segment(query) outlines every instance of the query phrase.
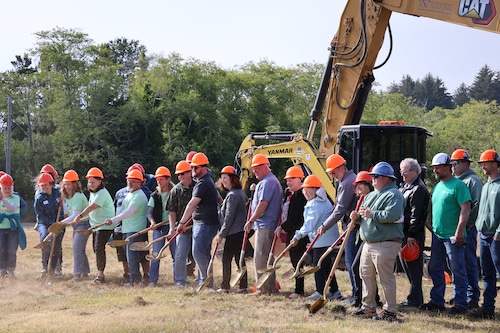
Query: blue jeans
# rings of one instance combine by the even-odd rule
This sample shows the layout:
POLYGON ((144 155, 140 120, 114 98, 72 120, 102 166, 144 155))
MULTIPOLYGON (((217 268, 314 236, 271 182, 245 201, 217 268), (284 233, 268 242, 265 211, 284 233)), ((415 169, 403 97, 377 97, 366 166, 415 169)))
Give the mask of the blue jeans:
POLYGON ((472 226, 470 230, 467 231, 467 235, 465 249, 465 259, 466 271, 468 280, 467 295, 468 300, 472 303, 478 303, 480 295, 480 291, 478 283, 478 276, 477 253, 477 230, 475 226, 472 226))
MULTIPOLYGON (((50 270, 55 271, 56 265, 58 260, 61 256, 62 252, 62 241, 66 230, 64 230, 56 236, 55 241, 54 251, 52 257, 50 270)), ((42 251, 42 268, 46 270, 48 266, 52 242, 52 238, 48 245, 42 248, 41 253, 42 251)), ((41 243, 48 233, 48 226, 43 224, 38 224, 38 230, 40 238, 41 243)))
POLYGON ((190 250, 192 246, 192 233, 193 232, 189 231, 178 235, 175 240, 176 247, 174 252, 175 254, 174 265, 174 281, 176 285, 185 285, 187 282, 187 261, 190 250))
POLYGON ((13 272, 16 268, 18 240, 17 230, 12 230, 8 229, 0 229, 0 272, 4 272, 6 271, 13 272))
MULTIPOLYGON (((198 268, 198 283, 201 284, 204 282, 207 277, 208 272, 207 271, 209 263, 211 256, 211 247, 213 239, 217 233, 220 225, 194 224, 192 229, 193 231, 193 242, 192 247, 193 257, 195 261, 198 268)), ((213 281, 211 281, 207 287, 213 287, 213 281)))
POLYGON ((500 272, 500 241, 493 240, 493 235, 482 235, 480 232, 480 256, 482 271, 482 278, 484 286, 483 296, 484 300, 482 305, 483 309, 489 312, 494 312, 495 308, 495 299, 497 295, 496 280, 497 271, 500 272))
POLYGON ((83 235, 73 231, 73 241, 72 245, 74 265, 73 274, 90 274, 90 268, 88 258, 86 252, 86 248, 89 235, 83 235))
MULTIPOLYGON (((140 271, 141 255, 141 251, 134 251, 130 249, 131 244, 138 242, 142 242, 147 241, 147 234, 143 234, 136 237, 131 238, 126 245, 127 260, 128 264, 130 279, 130 283, 134 284, 142 282, 140 271)), ((125 238, 127 238, 136 232, 124 233, 125 238)))
MULTIPOLYGON (((160 260, 152 260, 150 263, 150 273, 149 283, 157 283, 159 276, 160 260)), ((170 228, 167 224, 153 231, 153 240, 160 238, 168 234, 170 228)), ((169 243, 169 249, 171 254, 172 260, 173 266, 175 262, 175 249, 176 245, 175 240, 169 243)), ((153 252, 158 253, 164 245, 166 241, 162 240, 153 244, 153 252)))
POLYGON ((345 260, 345 264, 348 271, 351 284, 351 290, 352 288, 351 294, 354 298, 356 291, 356 284, 354 275, 352 271, 352 266, 355 258, 358 251, 358 247, 356 245, 356 241, 358 230, 354 229, 350 234, 348 239, 346 240, 345 253, 344 252, 345 260))
POLYGON ((457 307, 468 309, 467 296, 467 287, 468 283, 467 276, 465 269, 465 245, 461 245, 451 244, 450 239, 442 239, 438 237, 433 233, 432 235, 431 256, 429 267, 429 271, 433 284, 430 294, 431 302, 439 306, 444 306, 445 301, 444 299, 446 284, 444 274, 446 259, 448 257, 454 281, 454 301, 457 307))

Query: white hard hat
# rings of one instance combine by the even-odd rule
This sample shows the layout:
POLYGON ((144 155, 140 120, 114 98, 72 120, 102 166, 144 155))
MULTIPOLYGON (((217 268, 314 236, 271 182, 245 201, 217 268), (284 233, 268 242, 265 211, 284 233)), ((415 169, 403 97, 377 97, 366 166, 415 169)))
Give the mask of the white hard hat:
POLYGON ((451 160, 448 154, 444 153, 439 153, 435 155, 432 160, 431 166, 444 165, 451 165, 451 160))

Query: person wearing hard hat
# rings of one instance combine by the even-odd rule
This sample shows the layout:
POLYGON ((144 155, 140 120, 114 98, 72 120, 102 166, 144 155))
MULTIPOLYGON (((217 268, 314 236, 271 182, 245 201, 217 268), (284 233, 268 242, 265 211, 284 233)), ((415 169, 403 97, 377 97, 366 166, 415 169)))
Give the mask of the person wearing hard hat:
POLYGON ((479 307, 480 289, 478 283, 479 277, 478 277, 477 242, 477 230, 475 226, 475 222, 477 218, 479 205, 483 184, 481 180, 470 167, 471 160, 468 152, 463 149, 457 149, 452 154, 450 158, 452 162, 452 171, 454 175, 465 183, 471 195, 471 209, 467 223, 466 228, 467 233, 465 247, 465 261, 468 284, 467 291, 468 305, 468 309, 474 309, 479 307))
MULTIPOLYGON (((280 182, 271 170, 268 158, 262 154, 256 154, 252 159, 251 167, 254 174, 259 181, 256 187, 253 199, 251 205, 251 215, 244 228, 246 232, 250 232, 252 228, 255 230, 255 246, 254 255, 255 281, 258 281, 260 277, 263 273, 258 272, 267 268, 267 261, 271 248, 274 236, 274 231, 277 227, 281 212, 282 190, 280 182)), ((275 272, 272 272, 271 276, 261 288, 248 295, 272 294, 276 293, 276 281, 275 272)))
MULTIPOLYGON (((327 172, 338 182, 337 193, 334 209, 330 216, 321 225, 318 230, 318 234, 323 234, 332 227, 338 227, 339 221, 342 225, 342 228, 345 230, 350 221, 349 215, 355 208, 357 201, 357 197, 355 193, 355 187, 354 183, 356 178, 356 174, 352 170, 348 170, 346 164, 346 160, 338 154, 332 154, 326 159, 327 172)), ((357 234, 357 230, 353 230, 346 241, 345 252, 345 263, 349 274, 351 285, 351 297, 347 298, 345 302, 350 303, 354 300, 355 290, 355 285, 354 276, 352 272, 352 264, 358 249, 356 245, 357 234)), ((340 291, 336 296, 337 300, 342 297, 340 291)))
MULTIPOLYGON (((212 178, 209 173, 208 168, 209 161, 207 156, 203 153, 195 153, 190 164, 192 172, 192 177, 197 179, 196 183, 193 188, 192 197, 188 203, 182 216, 179 222, 178 231, 181 232, 185 231, 187 221, 192 217, 193 221, 192 231, 193 233, 193 256, 198 268, 198 282, 199 286, 203 284, 209 273, 207 272, 211 256, 211 247, 213 239, 216 235, 219 228, 218 205, 222 200, 212 178)), ((207 285, 210 289, 213 285, 213 280, 207 285)))
POLYGON ((480 255, 483 286, 483 302, 482 307, 468 314, 473 318, 482 319, 494 319, 495 315, 495 301, 498 292, 496 287, 497 279, 497 272, 500 272, 500 173, 499 169, 500 163, 500 156, 496 151, 490 149, 483 152, 480 157, 479 162, 484 173, 488 178, 482 189, 478 215, 475 225, 479 233, 480 245, 480 255))
POLYGON ((363 296, 361 309, 352 313, 355 317, 366 318, 371 318, 375 320, 386 320, 390 322, 397 319, 396 287, 396 280, 393 271, 397 256, 401 248, 401 244, 404 237, 403 228, 403 216, 405 205, 405 199, 397 187, 393 168, 388 162, 378 162, 370 173, 375 190, 366 196, 358 212, 354 211, 350 214, 352 221, 360 224, 359 234, 364 243, 360 259, 360 273, 363 283, 363 296), (376 314, 377 274, 380 281, 384 301, 382 313, 376 314))
POLYGON ((429 199, 429 193, 423 181, 419 176, 421 172, 421 168, 419 162, 413 158, 405 158, 400 163, 400 171, 404 184, 400 189, 406 201, 404 213, 404 238, 402 246, 414 247, 418 249, 419 254, 417 258, 411 261, 407 260, 401 254, 403 267, 410 282, 410 290, 405 301, 400 304, 404 307, 419 307, 423 302, 422 282, 423 268, 423 251, 425 239, 425 224, 427 219, 427 215, 429 199))
POLYGON ((12 279, 16 279, 15 272, 17 261, 17 248, 20 247, 23 251, 26 247, 26 235, 20 220, 20 197, 14 193, 13 189, 14 183, 12 178, 9 174, 5 174, 0 177, 0 207, 1 211, 0 232, 0 279, 7 278, 12 279))
MULTIPOLYGON (((281 237, 282 231, 286 232, 286 244, 288 245, 295 235, 295 231, 299 230, 304 225, 304 207, 307 202, 302 190, 302 184, 305 176, 301 166, 297 165, 287 169, 284 179, 285 179, 287 186, 285 193, 285 200, 282 211, 282 224, 276 228, 275 235, 281 237)), ((306 248, 309 241, 307 237, 299 239, 299 243, 288 251, 293 268, 295 269, 306 248)), ((295 288, 293 293, 287 296, 290 299, 294 299, 304 297, 304 277, 295 277, 295 288)))
MULTIPOLYGON (((141 189, 141 186, 144 181, 143 173, 138 170, 132 170, 126 175, 128 192, 122 203, 122 211, 117 215, 111 218, 106 219, 106 224, 110 225, 114 224, 118 221, 122 221, 122 231, 125 239, 146 228, 147 224, 147 208, 148 200, 145 194, 141 189)), ((147 241, 147 234, 142 234, 129 239, 126 245, 127 260, 130 278, 129 282, 124 285, 128 287, 137 287, 142 286, 142 277, 140 272, 141 254, 139 251, 134 251, 129 247, 134 243, 147 241)))
POLYGON ((90 222, 86 219, 77 224, 73 223, 75 218, 88 206, 88 201, 86 197, 83 193, 82 186, 76 171, 72 170, 68 170, 64 174, 62 182, 62 189, 61 194, 67 217, 63 220, 61 222, 72 224, 73 228, 73 240, 72 244, 73 256, 73 277, 71 281, 75 282, 82 281, 82 279, 90 273, 90 268, 88 258, 86 252, 87 242, 90 235, 77 233, 77 230, 85 230, 90 228, 90 222))
MULTIPOLYGON (((79 224, 83 216, 89 216, 89 221, 92 228, 114 216, 114 209, 113 200, 107 189, 105 188, 103 171, 96 167, 91 167, 86 174, 87 182, 87 187, 90 193, 89 198, 89 204, 75 219, 75 223, 79 224)), ((111 224, 98 227, 93 231, 93 249, 96 256, 97 273, 91 284, 96 285, 105 283, 105 278, 104 271, 106 267, 106 244, 113 233, 116 223, 111 224)))
MULTIPOLYGON (((244 238, 244 232, 243 228, 246 222, 247 216, 247 210, 246 206, 248 199, 246 194, 242 187, 241 182, 233 166, 225 166, 220 173, 220 178, 216 185, 220 190, 228 192, 221 206, 220 213, 220 221, 221 225, 217 240, 220 245, 224 240, 224 246, 222 258, 223 273, 221 287, 216 291, 220 293, 228 293, 230 288, 231 272, 231 264, 233 257, 240 271, 244 268, 239 266, 242 245, 244 238)), ((248 287, 247 274, 245 273, 239 282, 239 288, 236 293, 245 293, 248 287)))
MULTIPOLYGON (((187 161, 183 160, 178 162, 175 169, 175 173, 178 178, 179 182, 173 187, 168 196, 166 204, 166 208, 169 214, 170 228, 169 234, 174 234, 177 220, 181 218, 187 205, 192 197, 192 192, 195 184, 192 177, 191 166, 187 161)), ((182 234, 181 232, 177 237, 175 241, 175 258, 173 263, 174 271, 174 282, 176 286, 183 286, 187 284, 188 267, 187 266, 188 259, 192 246, 192 227, 187 227, 182 234)), ((194 267, 189 267, 189 269, 194 269, 194 267)), ((189 261, 194 261, 194 259, 189 261)))
POLYGON ((452 174, 452 165, 450 157, 445 153, 438 153, 432 158, 432 165, 435 178, 439 181, 432 190, 432 233, 431 256, 429 267, 429 271, 433 284, 430 294, 430 301, 421 305, 420 309, 428 311, 436 311, 441 312, 445 310, 445 295, 446 283, 444 273, 447 258, 454 278, 454 306, 447 312, 451 314, 462 314, 468 311, 467 294, 467 286, 468 282, 465 267, 465 251, 466 225, 469 217, 471 204, 471 195, 466 185, 452 174))
MULTIPOLYGON (((169 169, 163 165, 157 168, 154 176, 158 185, 156 190, 152 193, 148 203, 148 219, 153 230, 153 240, 155 240, 169 234, 171 229, 169 223, 159 226, 158 223, 165 222, 169 222, 168 212, 166 209, 166 202, 169 194, 174 185, 171 181, 171 174, 169 169)), ((156 287, 159 278, 160 260, 152 260, 150 264, 149 282, 148 287, 156 287)), ((165 240, 161 241, 158 241, 153 244, 153 252, 159 253, 165 242, 165 240)), ((173 264, 175 261, 175 242, 171 242, 169 246, 173 264)))
MULTIPOLYGON (((326 192, 322 185, 321 180, 315 175, 310 175, 304 179, 302 186, 302 191, 307 201, 303 211, 304 223, 300 229, 296 231, 290 243, 293 245, 297 245, 301 239, 306 237, 311 242, 315 239, 320 225, 329 217, 333 210, 333 206, 329 200, 326 192)), ((315 283, 315 291, 305 299, 311 301, 315 301, 323 296, 323 292, 331 270, 333 265, 333 260, 334 252, 332 251, 322 262, 319 270, 314 273, 315 283)), ((338 228, 330 228, 317 239, 312 248, 313 265, 317 266, 320 258, 326 251, 339 237, 339 232, 338 228)), ((337 281, 334 275, 329 284, 329 290, 325 297, 333 300, 340 298, 337 281)))
MULTIPOLYGON (((48 228, 57 221, 62 220, 63 216, 63 210, 58 208, 60 208, 62 204, 59 190, 55 189, 55 182, 53 177, 48 173, 42 173, 38 176, 37 183, 37 189, 34 204, 35 213, 38 225, 38 230, 40 238, 40 242, 42 242, 48 234, 48 228)), ((62 240, 64 235, 64 231, 56 235, 53 254, 50 260, 51 266, 50 268, 51 272, 55 272, 57 260, 62 249, 62 240)), ((49 257, 51 252, 51 246, 46 246, 41 249, 42 255, 42 270, 39 279, 44 278, 48 272, 49 257)))

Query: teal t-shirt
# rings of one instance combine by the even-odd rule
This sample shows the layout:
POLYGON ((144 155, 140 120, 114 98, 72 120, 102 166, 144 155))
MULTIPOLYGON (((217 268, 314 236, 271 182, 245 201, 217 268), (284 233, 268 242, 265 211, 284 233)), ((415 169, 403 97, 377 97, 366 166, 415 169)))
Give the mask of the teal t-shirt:
POLYGON ((146 228, 147 222, 147 212, 148 200, 146 196, 143 191, 139 189, 133 192, 129 192, 122 202, 122 212, 126 211, 130 207, 135 207, 136 211, 129 217, 122 220, 122 232, 125 233, 137 232, 142 230, 146 228))
MULTIPOLYGON (((432 227, 433 231, 439 238, 444 239, 454 236, 458 223, 461 209, 460 206, 468 201, 471 201, 471 195, 466 185, 460 180, 458 178, 452 177, 451 179, 445 182, 440 181, 433 189, 432 194, 432 227)), ((466 236, 466 231, 464 227, 464 236, 466 236)))
MULTIPOLYGON (((169 212, 165 209, 168 196, 169 192, 163 192, 161 193, 162 207, 162 221, 168 221, 169 217, 169 212)), ((155 204, 153 196, 152 195, 149 199, 148 206, 154 208, 155 206, 155 204)), ((157 223, 162 222, 160 221, 154 221, 157 223)))
MULTIPOLYGON (((113 200, 107 189, 104 188, 95 193, 91 191, 89 198, 89 205, 95 203, 99 208, 94 210, 89 213, 90 222, 91 226, 94 226, 114 217, 115 215, 115 210, 113 200)), ((98 228, 97 230, 112 230, 116 227, 116 223, 112 223, 111 225, 106 225, 98 228)))
MULTIPOLYGON (((11 204, 16 206, 17 207, 15 211, 11 212, 7 211, 5 207, 1 201, 0 202, 0 211, 1 213, 6 215, 19 214, 20 212, 20 197, 14 194, 10 197, 5 197, 5 200, 11 204)), ((0 225, 0 229, 9 229, 11 228, 11 224, 8 218, 4 218, 1 222, 0 225)))

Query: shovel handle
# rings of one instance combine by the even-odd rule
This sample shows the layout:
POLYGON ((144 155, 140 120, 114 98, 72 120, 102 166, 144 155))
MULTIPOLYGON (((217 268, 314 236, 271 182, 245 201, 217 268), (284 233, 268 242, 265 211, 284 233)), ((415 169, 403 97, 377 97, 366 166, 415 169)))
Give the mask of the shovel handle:
POLYGON ((293 247, 291 242, 278 256, 278 257, 275 258, 273 265, 273 267, 276 267, 277 262, 284 256, 286 252, 290 250, 293 247))
MULTIPOLYGON (((125 239, 125 241, 129 241, 130 239, 146 233, 153 229, 153 225, 151 226, 146 228, 131 235, 125 239)), ((166 224, 169 221, 163 221, 161 222, 154 225, 154 226, 158 227, 166 224)))
MULTIPOLYGON (((162 247, 155 258, 153 259, 155 260, 159 260, 161 257, 162 253, 170 244, 180 233, 179 231, 176 231, 167 241, 162 247)), ((153 244, 153 243, 158 241, 167 239, 167 236, 169 235, 165 235, 150 243, 149 245, 153 244)), ((192 222, 192 218, 191 218, 183 225, 186 227, 192 222)))

